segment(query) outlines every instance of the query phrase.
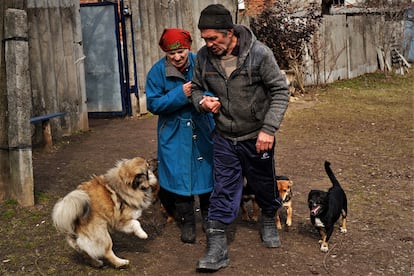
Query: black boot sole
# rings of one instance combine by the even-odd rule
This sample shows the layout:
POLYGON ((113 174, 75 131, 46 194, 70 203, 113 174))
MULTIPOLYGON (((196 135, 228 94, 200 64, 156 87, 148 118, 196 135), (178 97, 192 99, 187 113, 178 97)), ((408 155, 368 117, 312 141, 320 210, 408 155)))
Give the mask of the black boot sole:
POLYGON ((183 243, 195 243, 196 239, 196 233, 195 224, 194 226, 190 226, 186 225, 187 226, 181 226, 181 234, 180 238, 183 243))
POLYGON ((196 240, 195 238, 191 239, 186 239, 181 237, 181 241, 184 243, 194 244, 196 240))
POLYGON ((226 267, 229 265, 229 259, 225 259, 217 263, 202 263, 198 262, 197 265, 196 270, 199 272, 213 272, 226 267))

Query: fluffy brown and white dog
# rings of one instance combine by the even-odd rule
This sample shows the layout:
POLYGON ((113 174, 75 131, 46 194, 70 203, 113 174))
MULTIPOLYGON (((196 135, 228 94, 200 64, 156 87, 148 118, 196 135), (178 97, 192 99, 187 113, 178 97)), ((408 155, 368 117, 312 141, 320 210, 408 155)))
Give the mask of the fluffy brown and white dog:
POLYGON ((146 160, 140 157, 125 159, 118 161, 115 167, 107 171, 104 175, 94 176, 91 180, 82 183, 74 190, 58 201, 54 207, 52 214, 53 222, 58 231, 66 235, 66 239, 70 246, 86 257, 92 266, 99 267, 103 265, 104 258, 117 268, 129 265, 129 260, 118 258, 112 250, 112 241, 109 231, 116 230, 128 233, 132 233, 142 239, 146 239, 148 235, 142 228, 138 219, 141 215, 143 210, 149 207, 153 201, 152 188, 156 185, 157 181, 146 160))
MULTIPOLYGON (((292 206, 292 189, 293 183, 288 177, 284 176, 276 176, 276 186, 279 192, 279 196, 282 201, 282 207, 277 211, 275 219, 276 219, 277 228, 281 230, 281 226, 280 213, 282 208, 286 208, 287 212, 287 216, 286 221, 287 226, 291 226, 292 224, 293 209, 292 206)), ((255 197, 251 188, 247 183, 247 181, 245 180, 241 202, 242 220, 247 221, 251 220, 257 222, 259 218, 260 208, 256 202, 255 197), (248 210, 247 204, 250 200, 252 204, 252 213, 250 217, 248 210)))

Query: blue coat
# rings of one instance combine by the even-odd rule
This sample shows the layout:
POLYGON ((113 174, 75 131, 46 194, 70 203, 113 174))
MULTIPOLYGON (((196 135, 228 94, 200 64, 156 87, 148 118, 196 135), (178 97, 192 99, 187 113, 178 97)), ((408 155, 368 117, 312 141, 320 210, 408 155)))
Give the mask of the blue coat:
POLYGON ((187 196, 207 193, 213 190, 213 178, 212 174, 213 162, 213 148, 211 134, 214 127, 214 122, 211 114, 200 113, 196 111, 190 100, 185 96, 182 85, 192 79, 195 58, 195 54, 189 52, 189 65, 184 73, 179 72, 175 67, 168 63, 165 57, 154 64, 147 75, 146 88, 147 108, 152 113, 158 115, 157 138, 158 138, 157 157, 159 161, 158 170, 158 176, 160 185, 167 190, 176 194, 187 196))

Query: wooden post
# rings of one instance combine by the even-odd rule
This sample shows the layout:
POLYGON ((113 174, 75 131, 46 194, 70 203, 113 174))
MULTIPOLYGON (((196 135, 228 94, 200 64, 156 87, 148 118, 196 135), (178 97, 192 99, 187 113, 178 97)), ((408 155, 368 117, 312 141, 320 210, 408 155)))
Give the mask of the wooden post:
POLYGON ((12 9, 7 9, 5 15, 5 22, 4 26, 5 34, 4 38, 5 44, 5 57, 7 88, 8 112, 8 138, 10 169, 10 182, 7 188, 9 197, 17 199, 20 205, 25 206, 30 206, 34 205, 34 188, 32 158, 30 118, 30 114, 32 109, 29 70, 29 56, 27 19, 27 15, 24 10, 12 9))
POLYGON ((76 68, 77 90, 79 94, 79 105, 78 109, 79 117, 79 129, 84 131, 89 129, 89 123, 88 118, 86 90, 84 61, 85 57, 83 50, 82 41, 82 32, 80 16, 80 6, 79 1, 73 1, 74 5, 72 8, 72 12, 77 15, 75 16, 72 22, 73 38, 73 45, 74 51, 73 55, 75 59, 74 63, 76 68))

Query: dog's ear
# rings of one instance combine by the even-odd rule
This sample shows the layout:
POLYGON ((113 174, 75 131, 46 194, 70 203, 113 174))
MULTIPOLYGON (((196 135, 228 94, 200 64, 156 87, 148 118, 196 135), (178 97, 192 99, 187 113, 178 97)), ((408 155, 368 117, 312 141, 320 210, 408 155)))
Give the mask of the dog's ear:
POLYGON ((158 168, 158 163, 159 163, 158 159, 155 158, 147 160, 148 165, 150 170, 154 172, 156 172, 158 168))
POLYGON ((308 201, 312 198, 316 197, 318 193, 318 190, 311 190, 308 194, 308 201))
POLYGON ((281 181, 278 180, 276 181, 278 190, 282 189, 281 188, 281 181))
POLYGON ((292 181, 288 180, 277 180, 276 183, 277 181, 277 186, 278 190, 282 190, 281 189, 285 190, 284 187, 286 187, 286 189, 291 187, 293 183, 292 181))
POLYGON ((321 199, 325 199, 324 200, 328 197, 328 193, 324 191, 320 191, 319 195, 321 199))

